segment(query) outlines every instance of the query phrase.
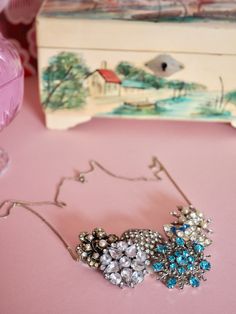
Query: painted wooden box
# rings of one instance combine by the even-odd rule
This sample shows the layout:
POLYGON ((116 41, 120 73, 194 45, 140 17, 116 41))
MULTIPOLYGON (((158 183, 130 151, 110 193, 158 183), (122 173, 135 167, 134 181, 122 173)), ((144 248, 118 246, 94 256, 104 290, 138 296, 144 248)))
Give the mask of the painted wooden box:
POLYGON ((41 102, 45 111, 47 127, 57 129, 65 129, 86 121, 94 117, 114 117, 148 119, 168 119, 230 122, 235 125, 236 117, 236 1, 212 1, 136 0, 131 1, 121 0, 48 0, 44 4, 37 18, 37 33, 39 57, 39 69, 41 102))

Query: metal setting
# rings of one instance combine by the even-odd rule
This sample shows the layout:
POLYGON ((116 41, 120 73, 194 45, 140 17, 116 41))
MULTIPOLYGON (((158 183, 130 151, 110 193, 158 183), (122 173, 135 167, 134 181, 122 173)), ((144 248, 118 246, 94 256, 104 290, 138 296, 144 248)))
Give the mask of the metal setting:
POLYGON ((149 258, 154 255, 156 245, 163 242, 164 241, 162 236, 159 232, 148 229, 130 229, 126 231, 121 235, 121 240, 132 240, 137 246, 140 250, 145 252, 146 253, 148 258, 149 258))
POLYGON ((78 246, 77 245, 76 251, 82 261, 90 266, 90 267, 97 268, 100 266, 100 258, 103 253, 103 250, 109 246, 111 244, 115 242, 119 239, 116 235, 112 234, 107 234, 104 229, 100 228, 96 228, 91 232, 93 233, 84 232, 80 233, 79 238, 81 242, 78 246))

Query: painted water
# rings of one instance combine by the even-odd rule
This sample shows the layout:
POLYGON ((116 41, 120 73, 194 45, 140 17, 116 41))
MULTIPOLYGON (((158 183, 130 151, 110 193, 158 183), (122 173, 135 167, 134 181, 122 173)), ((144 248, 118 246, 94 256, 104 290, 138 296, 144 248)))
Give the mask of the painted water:
POLYGON ((231 111, 227 109, 227 104, 221 101, 219 95, 213 92, 195 92, 190 95, 186 95, 176 98, 170 98, 162 100, 158 100, 149 108, 145 108, 128 105, 124 104, 118 108, 114 110, 108 115, 131 116, 156 116, 169 118, 198 119, 208 119, 230 120, 235 117, 231 111))

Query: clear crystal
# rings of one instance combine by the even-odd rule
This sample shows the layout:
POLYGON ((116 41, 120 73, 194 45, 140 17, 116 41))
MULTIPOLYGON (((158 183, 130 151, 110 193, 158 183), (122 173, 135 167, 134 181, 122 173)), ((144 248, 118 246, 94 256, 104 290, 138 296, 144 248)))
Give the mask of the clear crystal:
POLYGON ((125 254, 129 257, 135 257, 137 253, 137 249, 135 245, 132 245, 128 247, 125 252, 127 253, 125 254))
POLYGON ((132 277, 132 279, 131 277, 133 283, 136 284, 140 283, 144 280, 144 276, 142 272, 138 271, 134 271, 136 272, 133 272, 132 277))
POLYGON ((135 260, 132 261, 131 267, 136 271, 141 271, 145 268, 145 264, 141 262, 139 262, 139 261, 135 259, 135 260))
POLYGON ((110 254, 113 259, 120 259, 123 254, 122 253, 119 249, 115 248, 110 248, 109 251, 110 254))
POLYGON ((107 265, 111 262, 112 258, 111 257, 109 254, 103 254, 100 259, 101 264, 106 265, 107 265))
POLYGON ((147 258, 147 257, 146 253, 140 250, 140 252, 139 250, 136 256, 137 261, 141 262, 145 262, 147 258))
POLYGON ((124 256, 122 257, 121 258, 119 262, 120 266, 120 267, 125 268, 125 267, 129 267, 131 265, 131 261, 130 258, 126 257, 128 256, 124 256))
POLYGON ((109 279, 111 283, 115 285, 119 285, 120 284, 122 279, 120 274, 118 273, 112 273, 111 275, 110 273, 109 279))
POLYGON ((119 266, 117 261, 112 261, 107 267, 105 270, 106 273, 111 273, 120 271, 119 270, 119 266))
POLYGON ((131 280, 132 274, 132 270, 129 268, 124 268, 123 270, 122 268, 121 275, 122 279, 127 283, 129 283, 131 280))
POLYGON ((125 241, 121 241, 117 243, 117 248, 121 251, 125 251, 128 246, 128 245, 125 241))

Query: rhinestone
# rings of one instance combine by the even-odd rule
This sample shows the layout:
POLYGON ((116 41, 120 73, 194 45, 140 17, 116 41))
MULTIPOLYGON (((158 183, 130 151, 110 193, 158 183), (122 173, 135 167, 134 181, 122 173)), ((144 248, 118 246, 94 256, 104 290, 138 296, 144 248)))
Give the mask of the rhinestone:
POLYGON ((163 270, 164 266, 163 263, 159 262, 157 262, 152 265, 154 271, 158 272, 162 270, 163 270))
POLYGON ((110 262, 110 263, 105 270, 106 273, 109 273, 118 272, 119 270, 118 262, 114 261, 110 262))
POLYGON ((200 244, 195 244, 194 247, 195 252, 199 253, 203 251, 204 250, 204 246, 200 244))
POLYGON ((122 254, 122 253, 119 249, 115 248, 110 248, 109 251, 110 254, 113 259, 117 259, 121 258, 122 254))
POLYGON ((131 265, 131 261, 128 257, 124 256, 122 258, 121 256, 119 263, 120 267, 125 268, 130 266, 131 265))
POLYGON ((135 260, 132 261, 131 266, 134 270, 138 271, 142 271, 145 267, 145 265, 144 264, 139 262, 139 261, 135 259, 135 260))
POLYGON ((112 259, 110 255, 108 254, 103 254, 100 259, 100 262, 104 265, 108 265, 111 261, 112 259))
POLYGON ((117 248, 121 251, 125 251, 128 246, 128 245, 125 241, 121 241, 117 243, 117 248))
POLYGON ((139 271, 135 271, 134 273, 133 271, 132 278, 132 282, 135 284, 141 283, 144 279, 144 277, 143 273, 139 271))
POLYGON ((147 258, 147 256, 145 252, 139 251, 138 252, 136 256, 137 261, 141 262, 145 262, 145 261, 147 258))
POLYGON ((132 274, 132 270, 129 268, 125 268, 124 269, 123 268, 121 272, 121 276, 127 284, 128 283, 131 281, 132 274))
POLYGON ((189 282, 192 287, 197 287, 201 284, 200 283, 197 277, 192 276, 191 278, 190 276, 189 282))
POLYGON ((125 254, 129 257, 135 257, 137 253, 137 249, 135 245, 132 245, 128 247, 125 252, 127 253, 125 254))
POLYGON ((169 289, 175 288, 174 287, 177 283, 177 279, 173 277, 174 278, 170 278, 168 279, 166 284, 169 289))
POLYGON ((202 260, 200 263, 200 268, 203 270, 207 270, 207 271, 211 269, 211 264, 206 260, 202 260))
POLYGON ((115 285, 119 285, 120 284, 122 279, 120 274, 118 273, 112 273, 111 275, 110 273, 109 279, 111 283, 115 285))

